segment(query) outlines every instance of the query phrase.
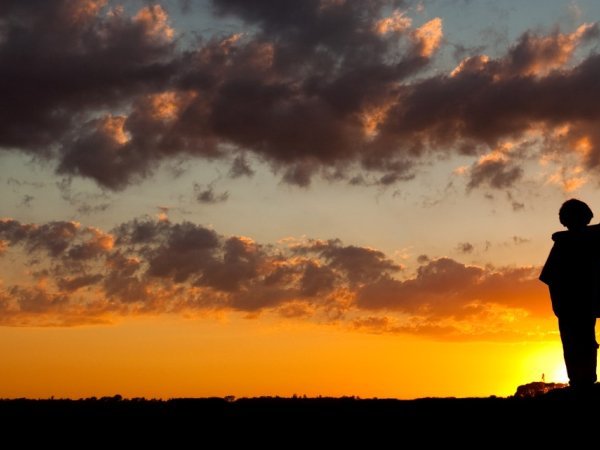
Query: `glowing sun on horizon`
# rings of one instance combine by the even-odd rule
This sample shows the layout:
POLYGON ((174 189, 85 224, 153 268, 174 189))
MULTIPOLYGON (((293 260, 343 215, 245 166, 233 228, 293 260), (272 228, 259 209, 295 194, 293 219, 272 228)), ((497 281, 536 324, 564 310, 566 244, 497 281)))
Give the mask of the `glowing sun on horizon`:
POLYGON ((528 367, 535 370, 529 372, 531 378, 531 381, 542 381, 542 373, 543 375, 543 381, 550 383, 568 383, 568 377, 562 354, 562 350, 557 345, 553 344, 545 349, 531 356, 530 363, 532 364, 528 367), (531 377, 537 371, 537 376, 535 375, 531 377))
POLYGON ((568 383, 568 377, 564 361, 562 359, 556 362, 549 373, 546 373, 546 382, 564 383, 568 383))

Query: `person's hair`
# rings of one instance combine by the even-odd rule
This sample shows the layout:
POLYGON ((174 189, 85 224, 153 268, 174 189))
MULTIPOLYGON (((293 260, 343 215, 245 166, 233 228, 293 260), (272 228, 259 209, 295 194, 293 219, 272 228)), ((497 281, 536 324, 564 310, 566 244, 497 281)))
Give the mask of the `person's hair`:
POLYGON ((593 213, 587 204, 577 199, 570 199, 563 203, 559 211, 559 217, 560 223, 569 229, 577 229, 582 228, 589 224, 593 216, 593 213))

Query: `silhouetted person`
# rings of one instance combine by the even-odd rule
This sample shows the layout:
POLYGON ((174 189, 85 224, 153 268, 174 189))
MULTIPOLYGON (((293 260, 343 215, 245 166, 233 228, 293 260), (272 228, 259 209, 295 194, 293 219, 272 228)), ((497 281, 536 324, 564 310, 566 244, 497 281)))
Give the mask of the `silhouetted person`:
POLYGON ((560 208, 559 217, 561 224, 567 227, 568 231, 555 232, 552 236, 554 244, 540 275, 540 280, 548 285, 553 309, 558 321, 565 362, 570 383, 573 388, 585 390, 589 388, 596 382, 597 344, 595 337, 595 324, 598 311, 600 267, 600 225, 588 226, 593 216, 591 209, 582 201, 572 199, 565 202, 560 208))

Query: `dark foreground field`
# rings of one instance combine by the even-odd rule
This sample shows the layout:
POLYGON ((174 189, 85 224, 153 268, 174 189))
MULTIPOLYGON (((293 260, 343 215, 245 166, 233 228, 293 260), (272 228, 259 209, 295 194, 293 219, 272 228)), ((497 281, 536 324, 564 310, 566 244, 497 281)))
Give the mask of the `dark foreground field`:
POLYGON ((600 397, 596 393, 583 397, 553 392, 533 398, 512 398, 423 399, 413 400, 334 398, 254 398, 233 400, 220 398, 155 400, 110 398, 77 400, 34 400, 20 399, 0 401, 0 424, 4 435, 17 432, 23 443, 41 439, 74 439, 78 435, 98 442, 107 439, 165 442, 164 440, 195 443, 220 442, 216 447, 235 442, 257 443, 278 442, 285 447, 308 442, 350 443, 355 442, 390 443, 415 439, 422 444, 444 441, 465 442, 487 436, 486 446, 500 442, 548 441, 577 429, 579 434, 600 430, 600 397))

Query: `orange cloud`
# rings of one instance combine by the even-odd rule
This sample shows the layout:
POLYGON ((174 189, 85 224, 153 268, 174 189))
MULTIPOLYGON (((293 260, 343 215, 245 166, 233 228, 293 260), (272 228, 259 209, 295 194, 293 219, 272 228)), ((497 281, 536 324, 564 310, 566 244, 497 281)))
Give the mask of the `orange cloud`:
POLYGON ((177 117, 178 107, 177 96, 175 92, 166 92, 160 94, 152 95, 150 98, 150 102, 152 106, 152 115, 156 118, 162 120, 172 120, 177 117))
POLYGON ((71 21, 78 24, 84 23, 97 16, 99 12, 108 2, 108 0, 77 0, 79 1, 66 2, 66 6, 68 9, 68 13, 71 21))
POLYGON ((559 186, 564 192, 569 193, 577 190, 587 183, 587 177, 582 174, 583 170, 581 166, 576 166, 572 168, 561 167, 547 178, 547 182, 559 186))
POLYGON ((374 27, 377 34, 382 35, 393 32, 394 33, 402 33, 409 28, 412 24, 412 19, 406 17, 404 12, 397 9, 393 11, 391 16, 382 19, 376 22, 374 27))
POLYGON ((441 317, 467 318, 480 312, 490 305, 520 309, 536 315, 547 315, 550 311, 545 288, 537 279, 539 268, 533 267, 511 268, 497 268, 465 265, 449 258, 441 258, 427 262, 418 268, 416 276, 403 281, 391 278, 383 278, 374 283, 363 286, 358 292, 357 304, 361 309, 400 311, 410 314, 432 318, 441 317))
POLYGON ((464 58, 450 73, 450 77, 454 77, 461 73, 467 73, 472 72, 476 73, 484 70, 486 65, 490 60, 487 55, 476 55, 464 58))
POLYGON ((440 321, 433 321, 425 319, 400 319, 388 316, 361 316, 353 320, 349 325, 353 328, 365 332, 377 334, 413 334, 446 341, 514 341, 518 342, 529 341, 556 340, 555 322, 551 320, 532 320, 524 316, 517 311, 494 307, 488 309, 487 313, 482 315, 471 321, 459 321, 448 319, 440 321))
POLYGON ((499 336, 511 327, 523 327, 524 321, 546 319, 550 311, 544 287, 537 280, 537 267, 482 267, 464 264, 449 258, 423 259, 414 276, 401 276, 406 270, 377 249, 342 244, 339 240, 297 240, 290 245, 264 246, 247 237, 225 237, 212 230, 194 224, 144 219, 121 224, 110 233, 91 227, 62 221, 34 226, 5 218, 0 224, 0 240, 7 242, 0 264, 10 263, 6 255, 29 266, 28 280, 10 285, 0 284, 0 323, 7 325, 72 325, 78 323, 102 322, 125 315, 174 313, 191 314, 203 311, 242 311, 255 317, 264 312, 271 312, 283 317, 340 323, 369 331, 435 334, 464 335, 465 339, 482 337, 483 322, 499 336), (380 318, 379 311, 386 311, 385 320, 380 318))
POLYGON ((552 70, 560 68, 569 61, 580 42, 598 34, 598 28, 597 24, 586 23, 581 25, 573 32, 569 34, 564 34, 557 31, 551 35, 543 36, 536 35, 529 33, 525 34, 517 45, 512 48, 510 55, 513 68, 518 69, 519 73, 526 75, 542 75, 546 74, 552 70))
POLYGON ((598 169, 600 162, 598 154, 600 147, 600 136, 595 125, 586 121, 570 121, 545 130, 546 151, 539 157, 539 162, 543 169, 543 176, 546 183, 558 186, 565 192, 573 192, 586 185, 591 178, 590 170, 598 169))
POLYGON ((371 138, 375 137, 378 133, 378 129, 380 125, 384 122, 387 116, 388 112, 392 105, 391 101, 383 104, 369 107, 362 112, 361 117, 364 129, 364 132, 367 137, 371 138))
POLYGON ((131 117, 136 122, 140 122, 148 120, 153 122, 160 121, 169 124, 177 120, 185 109, 193 102, 198 93, 191 91, 167 91, 149 95, 137 104, 131 117))
POLYGON ((147 36, 153 39, 160 40, 171 41, 174 36, 174 29, 169 26, 169 18, 167 12, 158 4, 156 5, 147 6, 139 10, 137 14, 133 18, 134 23, 140 24, 145 30, 147 36))
POLYGON ((428 58, 432 56, 434 52, 438 49, 442 41, 443 35, 442 19, 438 17, 427 22, 413 32, 412 37, 419 49, 419 54, 423 57, 428 58))
POLYGON ((115 116, 108 114, 102 119, 98 123, 98 127, 101 132, 107 137, 112 140, 117 144, 122 145, 129 141, 130 138, 124 128, 126 117, 122 116, 115 116))
POLYGON ((223 39, 219 42, 218 46, 222 51, 226 55, 230 53, 236 45, 243 37, 243 33, 234 33, 223 39))

